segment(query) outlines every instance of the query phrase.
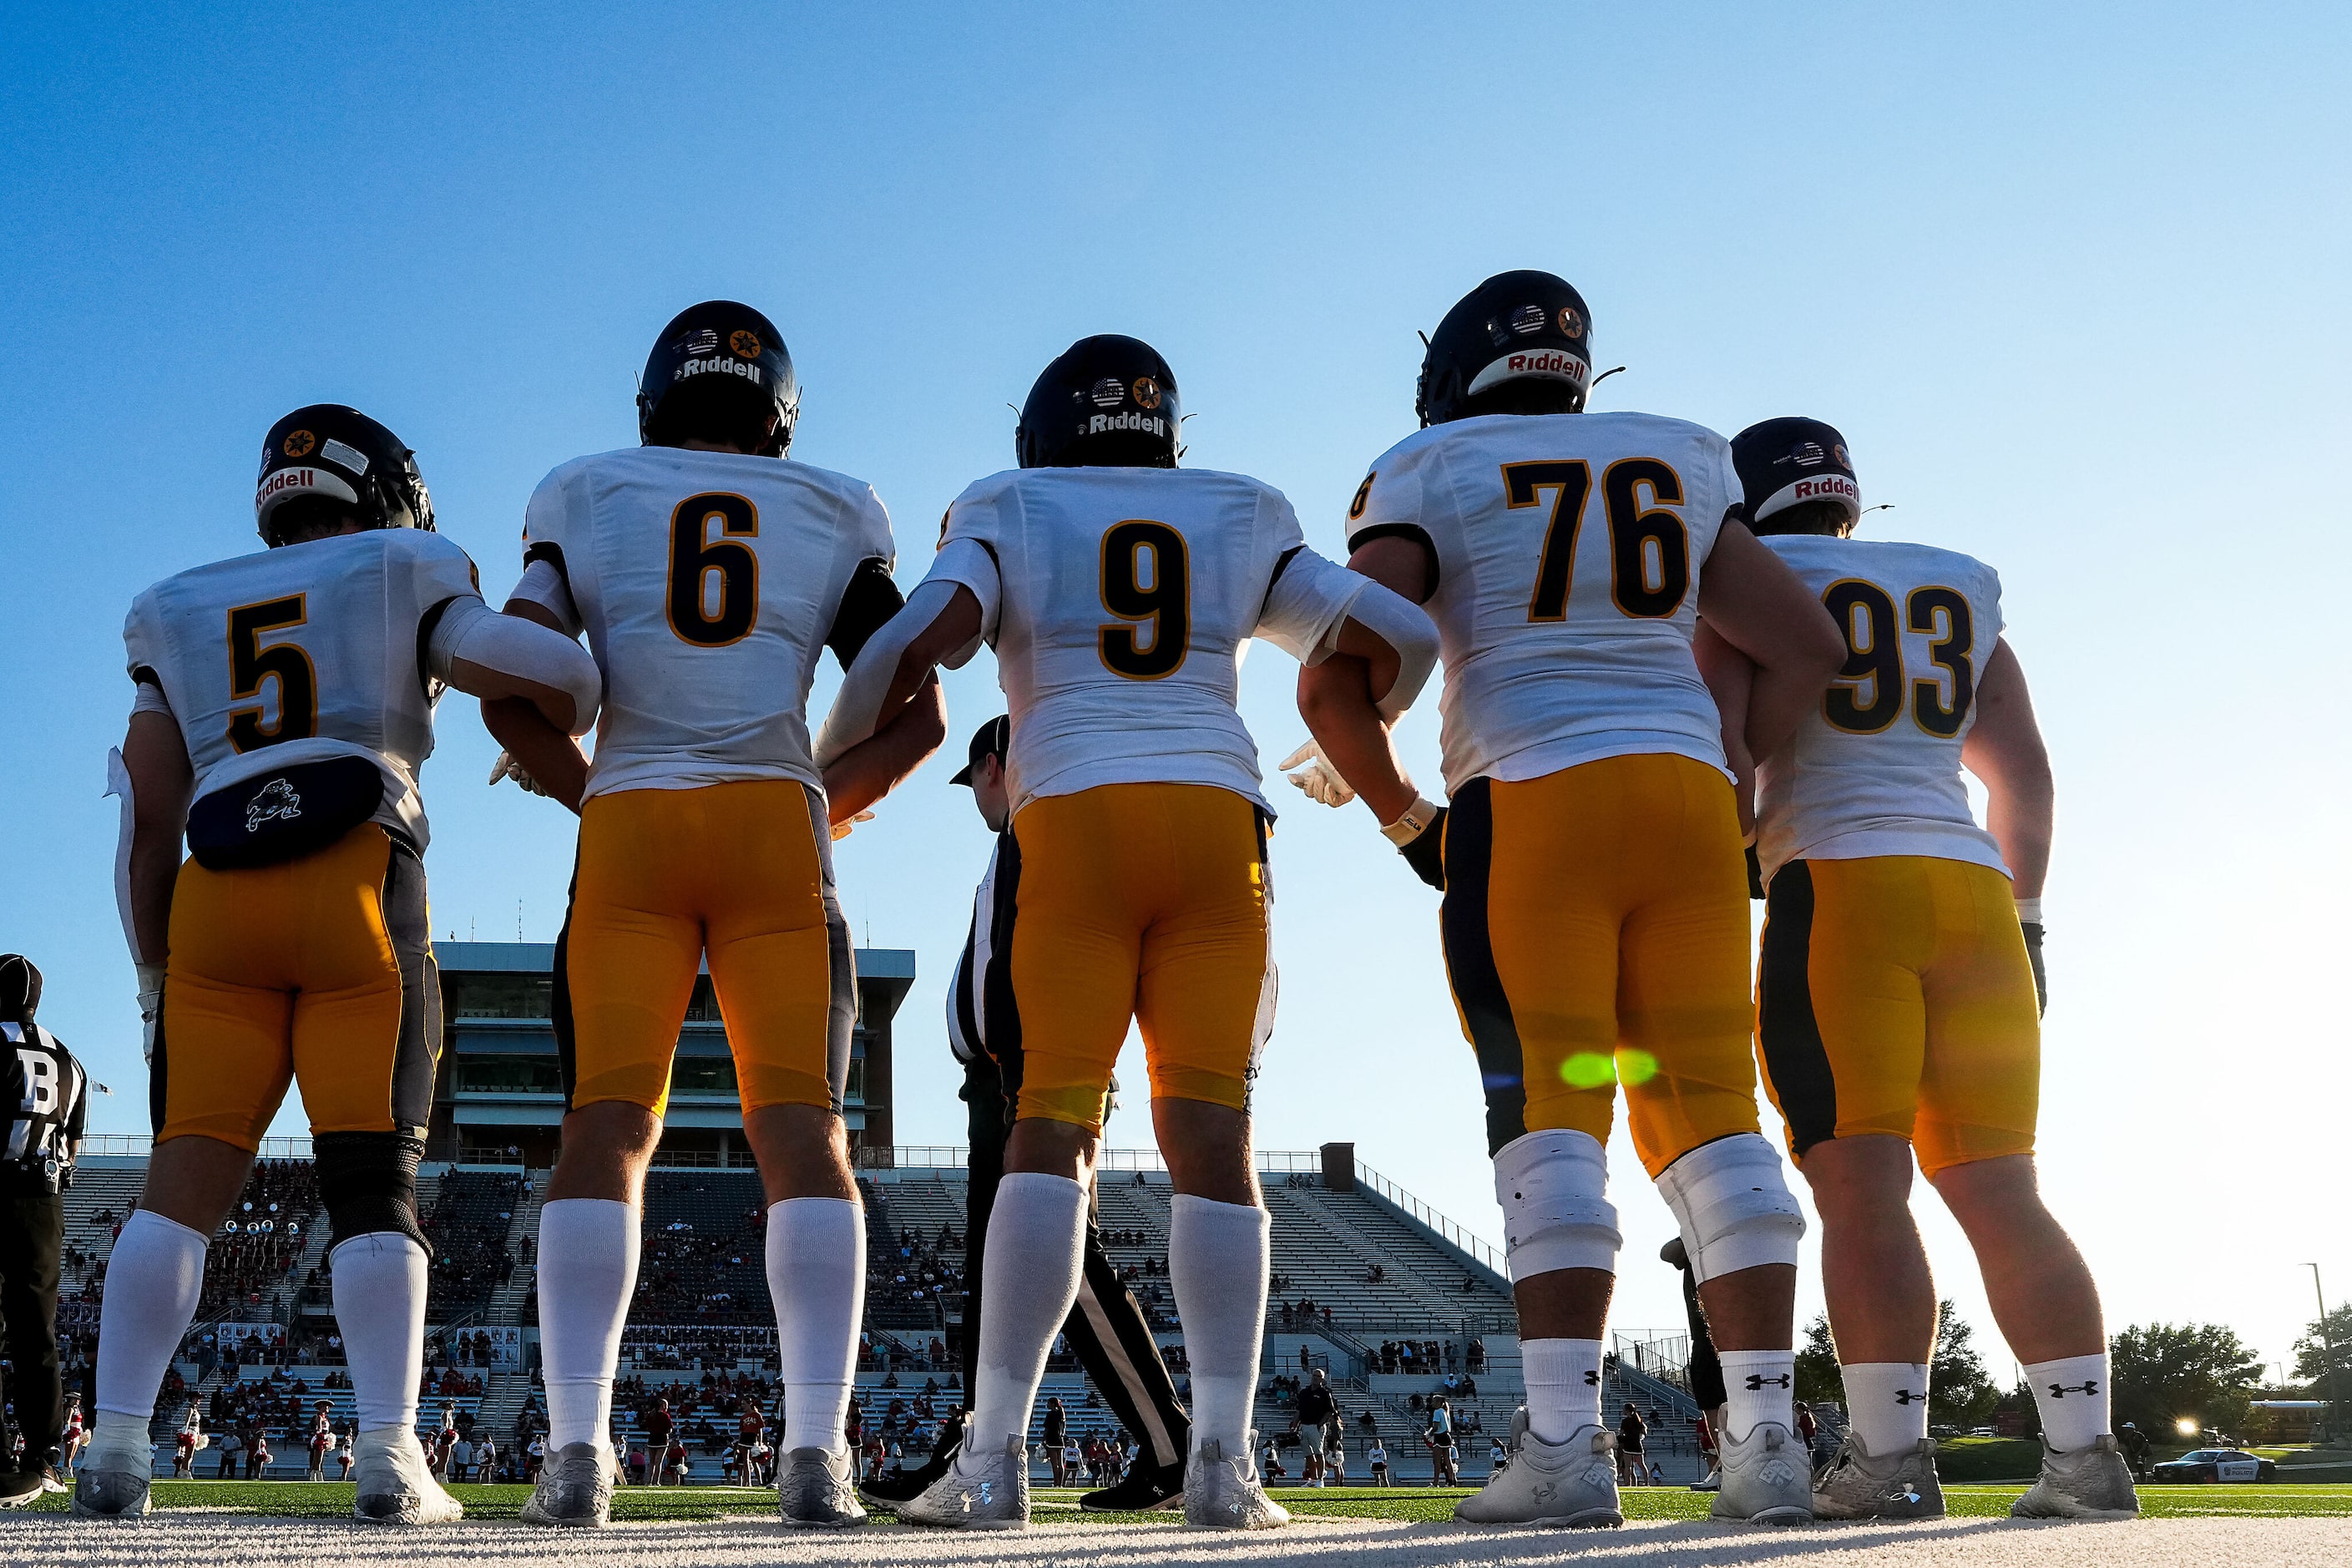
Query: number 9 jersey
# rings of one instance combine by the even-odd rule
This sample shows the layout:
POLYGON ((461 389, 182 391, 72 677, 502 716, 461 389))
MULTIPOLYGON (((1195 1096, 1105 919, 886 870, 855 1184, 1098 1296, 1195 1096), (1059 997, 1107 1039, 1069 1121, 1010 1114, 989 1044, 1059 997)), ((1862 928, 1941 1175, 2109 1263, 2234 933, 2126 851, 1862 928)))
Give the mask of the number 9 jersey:
POLYGON ((1782 750, 1759 763, 1758 850, 1767 881, 1789 860, 1925 856, 1971 862, 2008 874, 1996 842, 1974 819, 1961 776, 1961 749, 1976 718, 1975 686, 2002 632, 1999 577, 1990 566, 1965 554, 1922 544, 1777 533, 1762 540, 1823 601, 1846 640, 1850 655, 1822 701, 1782 750))
POLYGON ((1433 557, 1434 588, 1424 606, 1440 629, 1446 678, 1441 700, 1443 772, 1451 794, 1479 776, 1517 783, 1620 754, 1675 753, 1723 768, 1719 715, 1692 655, 1701 569, 1727 512, 1742 500, 1727 441, 1692 423, 1635 413, 1475 416, 1430 426, 1401 442, 1378 460, 1349 507, 1350 550, 1384 536, 1420 541, 1433 557))
POLYGON ((551 471, 530 498, 525 521, 525 574, 515 594, 551 612, 568 631, 585 630, 606 686, 585 797, 634 789, 690 789, 720 783, 791 779, 819 789, 804 711, 819 649, 831 645, 845 664, 902 602, 888 576, 895 552, 887 511, 866 483, 803 463, 767 457, 646 446, 578 458, 551 471))

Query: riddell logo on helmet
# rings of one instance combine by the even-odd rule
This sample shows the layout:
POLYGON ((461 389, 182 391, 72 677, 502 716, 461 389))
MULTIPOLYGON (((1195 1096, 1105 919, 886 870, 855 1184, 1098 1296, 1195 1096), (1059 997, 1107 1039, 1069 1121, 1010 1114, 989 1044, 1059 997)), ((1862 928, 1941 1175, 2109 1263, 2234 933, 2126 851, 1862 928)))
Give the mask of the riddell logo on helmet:
POLYGON ((1126 431, 1146 433, 1158 437, 1166 437, 1168 428, 1165 419, 1153 415, 1138 413, 1124 413, 1114 416, 1098 414, 1089 416, 1084 433, 1090 435, 1126 431))
POLYGON ((1793 488, 1792 501, 1821 500, 1835 497, 1850 500, 1858 500, 1857 487, 1853 480, 1832 475, 1815 479, 1800 480, 1793 488))
POLYGON ((699 374, 716 372, 743 377, 757 384, 763 383, 763 373, 758 364, 749 361, 722 356, 714 356, 707 358, 689 358, 680 363, 673 377, 674 383, 699 374))
POLYGON ((257 504, 268 501, 272 497, 285 491, 320 489, 318 478, 314 470, 309 468, 289 468, 276 470, 262 483, 257 494, 257 504))
POLYGON ((1561 376, 1580 384, 1590 375, 1590 365, 1576 355, 1555 350, 1538 350, 1514 353, 1507 357, 1507 374, 1513 375, 1540 375, 1561 376))

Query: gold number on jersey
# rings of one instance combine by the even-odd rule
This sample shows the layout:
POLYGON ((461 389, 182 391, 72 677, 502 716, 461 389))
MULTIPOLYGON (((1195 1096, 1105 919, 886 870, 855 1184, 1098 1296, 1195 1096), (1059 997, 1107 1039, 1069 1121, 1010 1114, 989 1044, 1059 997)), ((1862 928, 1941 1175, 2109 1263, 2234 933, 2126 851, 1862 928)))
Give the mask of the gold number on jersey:
POLYGON ((1591 467, 1582 461, 1532 461, 1503 465, 1507 509, 1522 509, 1538 504, 1541 489, 1556 489, 1528 612, 1529 622, 1559 622, 1565 617, 1582 512, 1591 489, 1591 467))
MULTIPOLYGON (((1852 734, 1883 732, 1905 708, 1905 669, 1894 599, 1875 584, 1848 578, 1830 584, 1822 599, 1847 641, 1848 658, 1824 698, 1824 719, 1832 727, 1852 734), (1871 694, 1867 704, 1858 700, 1865 682, 1871 694)), ((1907 595, 1903 616, 1910 630, 1930 635, 1929 658, 1949 679, 1951 700, 1945 701, 1943 680, 1932 676, 1911 681, 1908 706, 1920 730, 1946 740, 1960 733, 1973 699, 1973 619, 1966 596, 1948 586, 1923 586, 1907 595)))
POLYGON ((1183 536, 1166 524, 1148 520, 1125 520, 1107 530, 1101 541, 1100 597, 1104 609, 1125 624, 1102 626, 1098 633, 1098 652, 1103 664, 1114 673, 1129 679, 1156 680, 1172 673, 1183 663, 1190 647, 1189 559, 1183 536), (1150 554, 1150 586, 1144 585, 1144 554, 1150 554))
MULTIPOLYGON (((1622 614, 1633 618, 1668 618, 1679 610, 1689 586, 1688 534, 1678 514, 1664 509, 1680 504, 1685 497, 1677 473, 1667 464, 1651 458, 1628 458, 1612 464, 1603 475, 1602 487, 1611 536, 1612 598, 1622 614), (1653 507, 1643 506, 1645 488, 1653 507)), ((1590 464, 1579 460, 1519 462, 1502 466, 1507 509, 1537 506, 1545 489, 1556 490, 1528 610, 1529 622, 1559 622, 1565 620, 1582 515, 1592 485, 1590 464)))
POLYGON ((307 652, 296 644, 280 642, 265 647, 259 641, 262 633, 307 624, 307 595, 298 595, 232 608, 226 616, 232 698, 260 699, 263 680, 276 678, 278 717, 275 724, 265 724, 266 705, 237 709, 231 711, 226 733, 234 749, 241 754, 277 742, 311 737, 317 733, 318 703, 316 670, 307 652))
POLYGON ((717 647, 740 641, 752 628, 758 610, 759 559, 750 546, 735 541, 759 535, 757 509, 748 498, 733 493, 711 492, 690 496, 677 505, 672 516, 667 602, 669 623, 677 637, 698 647, 717 647), (708 591, 711 574, 718 575, 716 605, 709 605, 708 591), (719 538, 711 538, 712 524, 718 524, 719 538))
POLYGON ((1895 604, 1883 589, 1864 581, 1848 579, 1832 584, 1823 593, 1823 602, 1846 640, 1848 656, 1824 698, 1824 718, 1832 727, 1849 733, 1864 734, 1884 731, 1901 712, 1904 695, 1901 652, 1895 604), (1871 695, 1866 704, 1859 699, 1866 682, 1871 695))
POLYGON ((1973 630, 1971 612, 1964 595, 1946 586, 1924 586, 1914 591, 1906 602, 1909 629, 1930 635, 1930 661, 1945 669, 1950 683, 1951 701, 1945 703, 1942 682, 1933 677, 1916 680, 1912 689, 1912 717, 1923 731, 1947 740, 1959 733, 1973 698, 1973 630))
POLYGON ((1353 498, 1348 510, 1347 516, 1350 521, 1360 519, 1368 504, 1370 491, 1377 477, 1376 471, 1367 475, 1353 498))

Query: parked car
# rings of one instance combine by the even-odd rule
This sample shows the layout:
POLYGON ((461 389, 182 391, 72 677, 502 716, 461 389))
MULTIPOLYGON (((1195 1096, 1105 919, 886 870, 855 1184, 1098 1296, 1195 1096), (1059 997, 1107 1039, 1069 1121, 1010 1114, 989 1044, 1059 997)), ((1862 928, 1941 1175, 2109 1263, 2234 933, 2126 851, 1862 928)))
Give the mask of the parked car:
POLYGON ((2276 1479, 2275 1462, 2237 1449, 2206 1448, 2190 1451, 2178 1459, 2154 1465, 2151 1479, 2159 1483, 2239 1482, 2267 1482, 2276 1479))

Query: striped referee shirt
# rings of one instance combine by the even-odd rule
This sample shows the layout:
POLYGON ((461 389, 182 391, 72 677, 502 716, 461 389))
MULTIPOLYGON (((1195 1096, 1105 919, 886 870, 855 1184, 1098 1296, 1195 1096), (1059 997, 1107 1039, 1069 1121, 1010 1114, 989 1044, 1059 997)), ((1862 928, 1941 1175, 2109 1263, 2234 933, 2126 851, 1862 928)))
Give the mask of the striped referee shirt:
POLYGON ((999 834, 987 869, 975 892, 973 919, 949 991, 946 1008, 949 1043, 958 1060, 968 1064, 985 1056, 1000 1061, 1021 1047, 1020 1023, 1013 997, 1011 968, 1013 924, 1020 870, 1020 849, 1010 829, 999 834))
POLYGON ((36 1023, 0 1023, 0 1047, 6 1051, 5 1084, 0 1084, 0 1110, 8 1116, 5 1146, 0 1146, 0 1163, 47 1174, 51 1161, 61 1170, 71 1165, 74 1147, 84 1134, 87 1073, 63 1044, 36 1023))

